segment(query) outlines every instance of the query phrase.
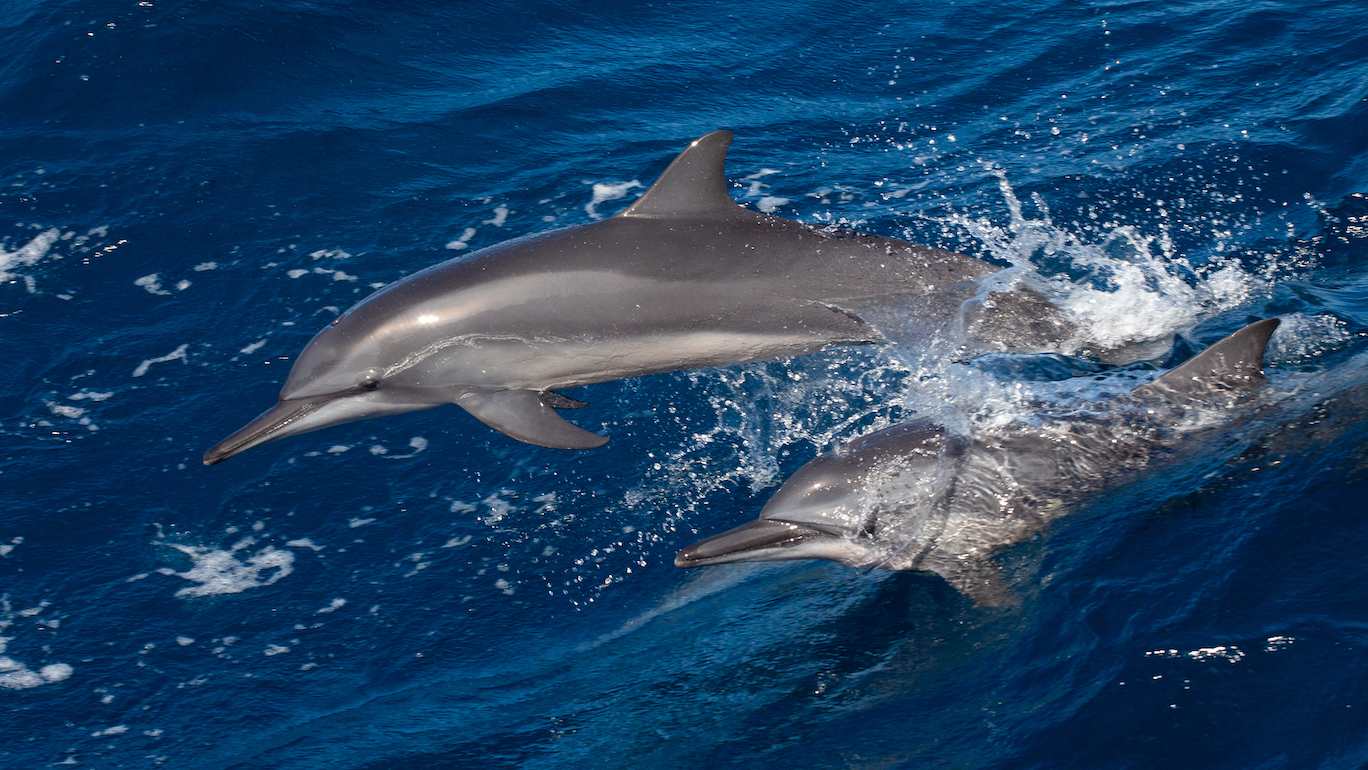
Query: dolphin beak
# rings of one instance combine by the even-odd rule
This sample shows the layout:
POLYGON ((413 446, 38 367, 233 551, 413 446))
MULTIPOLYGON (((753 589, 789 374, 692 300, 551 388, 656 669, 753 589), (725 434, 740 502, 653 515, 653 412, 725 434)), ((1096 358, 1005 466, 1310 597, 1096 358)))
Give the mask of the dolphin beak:
POLYGON ((760 519, 695 543, 680 551, 674 559, 675 566, 684 568, 740 561, 757 561, 780 560, 812 557, 793 553, 790 549, 801 544, 819 540, 840 539, 828 533, 785 521, 760 519))
POLYGON ((203 456, 203 463, 207 466, 216 464, 232 456, 264 443, 313 428, 300 429, 297 425, 302 419, 315 412, 332 399, 328 396, 278 401, 277 405, 263 413, 246 425, 208 450, 203 456))

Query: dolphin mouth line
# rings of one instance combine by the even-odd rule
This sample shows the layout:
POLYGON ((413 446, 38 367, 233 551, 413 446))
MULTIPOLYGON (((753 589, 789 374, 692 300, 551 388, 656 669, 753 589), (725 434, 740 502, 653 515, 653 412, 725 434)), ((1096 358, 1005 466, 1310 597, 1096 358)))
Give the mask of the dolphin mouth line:
POLYGON ((782 551, 815 539, 830 539, 836 536, 813 528, 787 521, 760 519, 697 542, 681 550, 675 557, 675 566, 683 568, 757 559, 757 552, 770 552, 770 559, 803 558, 785 555, 782 551))
POLYGON ((202 459, 205 466, 214 465, 252 447, 271 441, 280 430, 317 411, 332 399, 326 396, 305 399, 295 403, 282 401, 206 451, 202 459))

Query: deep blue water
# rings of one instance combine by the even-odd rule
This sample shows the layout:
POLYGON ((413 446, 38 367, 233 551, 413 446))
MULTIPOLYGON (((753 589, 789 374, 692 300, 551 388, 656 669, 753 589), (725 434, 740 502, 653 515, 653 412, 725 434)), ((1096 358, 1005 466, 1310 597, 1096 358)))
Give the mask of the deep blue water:
POLYGON ((1368 764, 1368 428, 1368 202, 1368 96, 1368 8, 1346 2, 748 3, 128 2, 10 1, 0 25, 0 336, 5 408, 0 413, 0 766, 115 768, 747 767, 1356 768, 1368 764), (1129 381, 1083 362, 1043 358, 930 361, 907 343, 587 387, 576 422, 615 437, 604 449, 574 454, 515 444, 452 407, 351 424, 264 446, 207 469, 200 453, 272 403, 290 362, 315 331, 377 286, 485 245, 621 211, 692 138, 723 126, 737 133, 727 167, 737 201, 783 216, 955 248, 1039 277, 1096 337, 1161 340, 1155 363, 1166 366, 1257 316, 1283 317, 1268 360, 1270 411, 1233 425, 1218 445, 1099 499, 1000 556, 1020 605, 978 609, 934 576, 859 571, 816 561, 676 570, 677 549, 750 519, 785 476, 832 445, 913 414, 974 426, 1026 413, 1031 399, 1104 401, 1129 381))

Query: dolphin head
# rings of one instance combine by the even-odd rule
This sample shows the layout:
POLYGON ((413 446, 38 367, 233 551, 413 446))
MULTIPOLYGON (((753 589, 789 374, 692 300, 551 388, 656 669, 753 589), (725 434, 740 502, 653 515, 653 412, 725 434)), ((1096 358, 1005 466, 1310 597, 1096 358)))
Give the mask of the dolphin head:
POLYGON ((415 387, 411 376, 403 376, 401 361, 389 360, 404 346, 393 344, 396 336, 405 336, 406 325, 392 313, 376 312, 375 294, 318 332, 296 359, 280 393, 277 404, 204 453, 203 462, 210 466, 251 448, 281 438, 357 420, 430 408, 451 401, 445 394, 439 397, 415 387))
POLYGON ((814 459, 789 478, 764 506, 758 520, 698 542, 676 555, 675 566, 688 567, 744 561, 768 561, 820 558, 855 566, 880 565, 915 549, 915 542, 929 536, 928 528, 951 488, 954 460, 963 453, 963 442, 929 421, 916 421, 871 434, 814 459))

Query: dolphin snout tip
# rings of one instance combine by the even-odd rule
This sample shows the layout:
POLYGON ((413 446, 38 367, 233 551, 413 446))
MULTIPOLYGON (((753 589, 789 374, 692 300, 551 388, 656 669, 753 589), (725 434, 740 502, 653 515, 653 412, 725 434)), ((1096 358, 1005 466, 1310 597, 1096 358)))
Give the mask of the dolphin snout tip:
POLYGON ((215 465, 227 459, 237 453, 236 451, 227 450, 223 447, 225 442, 220 442, 203 453, 202 461, 205 466, 210 466, 215 465))
POLYGON ((244 451, 255 444, 238 440, 240 431, 209 448, 202 456, 202 461, 205 466, 212 466, 220 463, 244 451))

